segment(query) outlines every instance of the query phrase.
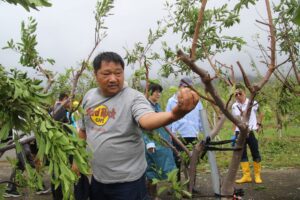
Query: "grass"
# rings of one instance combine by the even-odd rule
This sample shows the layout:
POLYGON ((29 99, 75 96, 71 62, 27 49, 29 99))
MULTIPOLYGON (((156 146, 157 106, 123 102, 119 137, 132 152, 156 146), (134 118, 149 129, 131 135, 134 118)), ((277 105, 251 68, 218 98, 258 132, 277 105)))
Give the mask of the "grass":
MULTIPOLYGON (((275 127, 276 126, 271 118, 264 120, 264 129, 262 134, 256 135, 258 139, 259 143, 260 152, 262 157, 262 164, 264 168, 275 169, 293 167, 300 168, 300 125, 291 125, 286 128, 282 130, 281 138, 275 127)), ((228 169, 228 166, 231 160, 232 152, 216 152, 216 156, 217 162, 219 169, 224 170, 228 169)), ((226 140, 230 139, 233 134, 233 130, 232 125, 228 120, 222 128, 222 129, 216 139, 222 140, 226 140)), ((162 94, 161 101, 161 105, 164 110, 168 99, 176 92, 170 89, 166 89, 162 94)), ((201 160, 197 168, 201 171, 210 171, 210 167, 207 160, 207 157, 204 157, 204 160, 201 160)), ((249 159, 251 162, 251 154, 248 147, 248 153, 249 159)), ((230 147, 230 145, 223 145, 223 147, 230 147)), ((199 139, 204 139, 202 134, 199 139)))
MULTIPOLYGON (((300 168, 300 127, 295 125, 287 127, 287 129, 283 130, 281 138, 274 126, 270 123, 266 125, 262 134, 256 135, 258 139, 259 143, 260 152, 262 157, 262 164, 264 168, 274 169, 287 168, 300 168)), ((216 152, 216 156, 218 167, 222 170, 228 169, 228 166, 231 160, 232 152, 216 152)), ((232 125, 228 122, 226 122, 221 130, 219 135, 219 139, 224 140, 230 139, 232 132, 232 125)), ((201 160, 197 168, 201 171, 209 171, 210 168, 206 157, 204 160, 201 160)), ((252 162, 251 153, 248 147, 248 156, 250 161, 252 162)), ((231 145, 223 145, 223 147, 228 147, 231 145)))
POLYGON ((285 131, 284 129, 281 138, 274 127, 267 127, 263 135, 259 135, 258 138, 260 146, 260 151, 262 155, 263 163, 264 167, 272 168, 276 169, 284 167, 300 167, 300 158, 299 154, 300 144, 300 127, 294 126, 289 126, 285 131))

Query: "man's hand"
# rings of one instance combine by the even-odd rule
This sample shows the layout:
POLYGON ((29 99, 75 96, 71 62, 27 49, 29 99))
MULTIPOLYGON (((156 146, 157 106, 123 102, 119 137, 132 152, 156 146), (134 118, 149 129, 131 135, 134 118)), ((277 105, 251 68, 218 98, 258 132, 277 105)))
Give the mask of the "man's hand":
POLYGON ((183 88, 179 90, 177 97, 178 102, 176 107, 172 110, 172 115, 175 120, 182 118, 183 116, 189 112, 194 109, 198 102, 200 97, 193 91, 189 88, 183 88))
POLYGON ((256 132, 258 133, 262 132, 262 128, 263 128, 261 123, 257 123, 257 128, 256 132))
POLYGON ((237 137, 236 135, 232 135, 230 139, 232 140, 231 145, 233 147, 234 147, 236 143, 237 137))

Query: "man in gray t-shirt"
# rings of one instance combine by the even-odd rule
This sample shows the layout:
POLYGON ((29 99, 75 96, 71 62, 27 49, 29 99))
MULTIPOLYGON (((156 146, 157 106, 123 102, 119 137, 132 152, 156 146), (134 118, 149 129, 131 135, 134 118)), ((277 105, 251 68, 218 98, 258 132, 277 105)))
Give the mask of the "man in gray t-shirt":
POLYGON ((93 153, 92 164, 93 175, 91 185, 91 193, 90 199, 114 199, 139 200, 146 199, 145 179, 144 174, 147 166, 145 158, 144 145, 142 138, 141 128, 151 130, 161 127, 181 118, 195 107, 199 99, 196 93, 187 88, 182 89, 178 95, 178 105, 170 112, 165 112, 155 113, 146 99, 141 93, 133 89, 124 86, 124 63, 121 57, 117 54, 113 52, 104 52, 95 57, 93 64, 94 71, 99 88, 90 89, 84 97, 82 105, 86 113, 79 127, 80 129, 79 136, 87 141, 93 153))
POLYGON ((83 105, 85 110, 93 109, 94 111, 84 117, 84 123, 85 127, 80 127, 87 132, 87 141, 93 153, 92 167, 93 169, 93 175, 96 180, 102 183, 128 182, 136 180, 142 176, 146 169, 147 165, 144 158, 145 153, 141 134, 141 130, 137 123, 143 114, 154 112, 149 103, 141 93, 128 87, 124 87, 120 92, 113 97, 107 98, 101 95, 99 89, 97 88, 91 90, 84 96, 83 105), (106 100, 108 100, 100 105, 98 104, 106 100))

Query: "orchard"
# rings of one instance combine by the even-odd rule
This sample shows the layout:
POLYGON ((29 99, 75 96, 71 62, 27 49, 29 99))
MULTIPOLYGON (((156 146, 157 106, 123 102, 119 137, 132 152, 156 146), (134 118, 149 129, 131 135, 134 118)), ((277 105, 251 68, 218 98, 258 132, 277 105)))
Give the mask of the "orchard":
MULTIPOLYGON (((287 194, 290 200, 299 198, 299 182, 294 185, 286 185, 293 191, 289 194, 280 193, 278 188, 272 195, 272 176, 285 176, 287 168, 299 175, 299 151, 300 89, 299 46, 300 4, 295 0, 279 0, 275 1, 263 0, 221 1, 214 6, 214 1, 175 0, 165 1, 164 5, 167 15, 156 21, 157 28, 150 28, 148 34, 144 36, 145 42, 137 41, 124 49, 125 72, 131 66, 130 76, 126 77, 126 81, 130 87, 140 91, 147 97, 149 93, 148 88, 150 83, 158 83, 164 86, 160 101, 161 107, 165 110, 167 101, 177 90, 179 79, 184 76, 191 77, 196 84, 187 86, 199 96, 204 108, 202 115, 203 130, 194 146, 186 146, 171 133, 174 142, 185 150, 177 154, 182 160, 182 181, 176 179, 176 170, 169 173, 166 180, 154 180, 159 187, 158 196, 162 199, 204 199, 209 197, 219 199, 241 199, 244 192, 247 198, 264 199, 283 199, 287 194), (252 108, 258 103, 263 114, 262 128, 256 135, 259 141, 263 168, 262 173, 263 183, 253 189, 252 185, 238 186, 235 181, 239 175, 239 168, 244 145, 250 133, 249 122, 252 108), (248 30, 254 37, 252 41, 243 36, 244 31, 237 31, 243 22, 240 14, 264 1, 263 16, 259 19, 253 18, 251 22, 264 31, 259 34, 248 30), (249 102, 240 117, 236 117, 231 110, 235 101, 237 86, 242 83, 245 87, 249 102), (240 132, 235 144, 231 146, 232 142, 233 126, 238 127, 240 132), (201 188, 205 188, 206 194, 194 195, 192 191, 195 184, 201 188), (228 62, 227 56, 245 54, 249 59, 245 61, 244 57, 234 57, 235 62, 228 62), (244 49, 250 46, 258 53, 255 57, 249 56, 244 49), (258 196, 265 191, 271 190, 264 196, 258 196), (203 176, 212 181, 203 181, 203 176), (175 35, 177 39, 167 40, 175 35)), ((20 190, 27 192, 42 189, 44 180, 48 180, 55 188, 62 187, 63 199, 74 199, 74 185, 78 182, 80 175, 90 177, 92 173, 90 161, 92 156, 87 149, 88 143, 78 136, 78 130, 71 125, 55 121, 51 115, 51 110, 59 94, 65 91, 69 92, 68 102, 78 102, 78 105, 70 104, 68 118, 74 114, 76 122, 86 112, 81 106, 85 92, 97 86, 91 61, 99 52, 99 48, 105 49, 101 44, 107 39, 109 27, 106 23, 113 13, 119 1, 99 0, 95 4, 93 36, 83 36, 90 38, 92 44, 89 51, 76 67, 68 67, 62 72, 58 73, 48 68, 56 67, 55 58, 44 58, 37 50, 39 39, 38 31, 40 24, 32 17, 25 19, 20 25, 20 37, 17 41, 9 38, 1 51, 11 51, 19 56, 18 64, 33 71, 40 76, 36 78, 20 68, 9 68, 0 64, 0 158, 8 151, 22 152, 23 144, 35 141, 38 150, 34 159, 39 167, 32 168, 26 160, 25 172, 18 171, 16 184, 20 190), (76 164, 78 171, 74 170, 72 163, 76 164), (74 161, 70 163, 70 156, 74 161)), ((29 12, 43 8, 42 12, 53 4, 48 0, 1 0, 2 4, 13 4, 29 12)), ((0 196, 4 192, 8 177, 0 174, 0 196)), ((174 144, 169 144, 150 132, 154 140, 174 150, 174 144)), ((7 158, 12 168, 17 168, 15 158, 7 158)), ((7 161, 1 161, 0 165, 6 166, 7 161)), ((38 197, 27 195, 29 199, 38 197)), ((42 198, 51 199, 50 195, 42 198)))

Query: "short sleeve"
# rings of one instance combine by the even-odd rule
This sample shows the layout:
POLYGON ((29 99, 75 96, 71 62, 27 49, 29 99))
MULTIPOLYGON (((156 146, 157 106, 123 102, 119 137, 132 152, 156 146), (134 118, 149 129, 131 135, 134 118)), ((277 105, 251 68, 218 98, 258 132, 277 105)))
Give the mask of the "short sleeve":
POLYGON ((134 118, 137 123, 138 123, 140 118, 144 115, 148 113, 153 113, 154 111, 147 99, 146 100, 145 96, 140 93, 136 95, 133 101, 131 109, 133 118, 134 118))

